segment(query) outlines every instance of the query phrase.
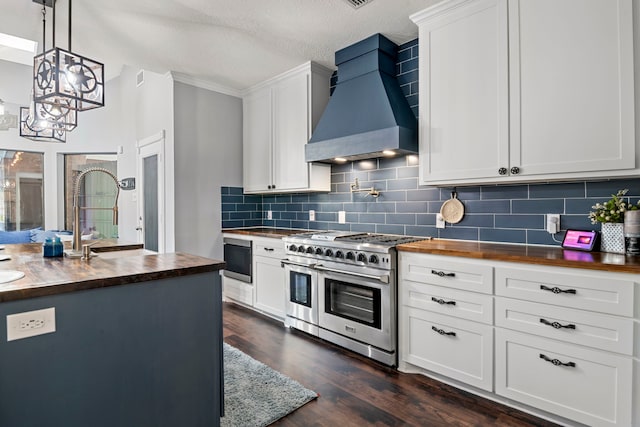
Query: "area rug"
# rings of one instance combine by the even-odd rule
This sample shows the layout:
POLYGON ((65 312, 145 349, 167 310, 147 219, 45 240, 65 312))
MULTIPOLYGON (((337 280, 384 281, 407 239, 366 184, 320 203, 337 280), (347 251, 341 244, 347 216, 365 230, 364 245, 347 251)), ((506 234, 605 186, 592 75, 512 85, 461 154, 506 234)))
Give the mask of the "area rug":
POLYGON ((294 411, 308 402, 318 397, 317 393, 307 389, 297 382, 250 357, 236 348, 224 343, 224 358, 225 416, 221 418, 221 427, 251 427, 266 426, 294 411))

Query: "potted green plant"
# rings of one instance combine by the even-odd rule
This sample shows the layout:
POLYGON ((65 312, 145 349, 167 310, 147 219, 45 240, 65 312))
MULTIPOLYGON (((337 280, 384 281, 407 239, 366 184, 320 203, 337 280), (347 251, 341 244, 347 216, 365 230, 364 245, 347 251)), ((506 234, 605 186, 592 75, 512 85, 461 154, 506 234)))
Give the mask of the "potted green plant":
POLYGON ((588 213, 592 224, 601 223, 601 250, 605 252, 625 253, 625 247, 624 230, 623 225, 625 212, 628 210, 637 210, 639 206, 629 205, 624 198, 629 189, 622 189, 617 192, 611 199, 603 203, 598 203, 591 208, 595 210, 588 213))

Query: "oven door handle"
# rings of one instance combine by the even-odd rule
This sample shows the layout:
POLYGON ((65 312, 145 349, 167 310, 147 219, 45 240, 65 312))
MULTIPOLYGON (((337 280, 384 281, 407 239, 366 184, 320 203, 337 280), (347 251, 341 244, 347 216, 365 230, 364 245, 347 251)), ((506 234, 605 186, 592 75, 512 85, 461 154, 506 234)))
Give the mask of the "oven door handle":
POLYGON ((356 276, 364 278, 373 279, 383 283, 388 284, 389 282, 389 275, 383 275, 379 276, 356 272, 346 271, 333 269, 325 267, 320 264, 316 264, 314 267, 316 270, 337 273, 350 276, 356 276))
POLYGON ((281 267, 285 268, 285 265, 290 265, 308 268, 312 269, 316 267, 314 266, 317 264, 308 264, 290 261, 288 260, 281 260, 281 267))

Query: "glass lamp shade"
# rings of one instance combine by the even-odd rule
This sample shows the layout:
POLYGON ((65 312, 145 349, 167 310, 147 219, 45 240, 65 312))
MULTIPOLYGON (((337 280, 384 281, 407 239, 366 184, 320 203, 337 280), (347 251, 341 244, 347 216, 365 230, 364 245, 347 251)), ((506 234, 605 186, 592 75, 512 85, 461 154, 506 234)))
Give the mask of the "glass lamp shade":
POLYGON ((103 64, 56 47, 48 51, 34 57, 34 98, 37 103, 58 105, 79 111, 84 111, 104 106, 104 68, 103 64))
POLYGON ((19 130, 20 136, 36 141, 66 143, 66 131, 63 126, 57 127, 47 127, 46 121, 36 118, 31 108, 21 107, 20 110, 20 123, 19 130))

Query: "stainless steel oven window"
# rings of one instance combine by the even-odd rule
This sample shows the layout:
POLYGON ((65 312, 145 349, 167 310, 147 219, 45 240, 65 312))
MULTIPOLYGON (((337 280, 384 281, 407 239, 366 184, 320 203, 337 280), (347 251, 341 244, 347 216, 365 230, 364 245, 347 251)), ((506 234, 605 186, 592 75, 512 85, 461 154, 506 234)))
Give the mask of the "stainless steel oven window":
POLYGON ((295 271, 289 271, 290 277, 289 283, 290 289, 290 302, 306 306, 307 307, 312 307, 312 280, 311 275, 295 271))
POLYGON ((225 276, 237 279, 248 283, 252 283, 252 241, 248 240, 235 239, 231 238, 224 238, 223 242, 224 258, 226 265, 224 272, 225 276))
POLYGON ((381 328, 381 289, 358 285, 327 278, 325 281, 325 312, 379 329, 381 328))

